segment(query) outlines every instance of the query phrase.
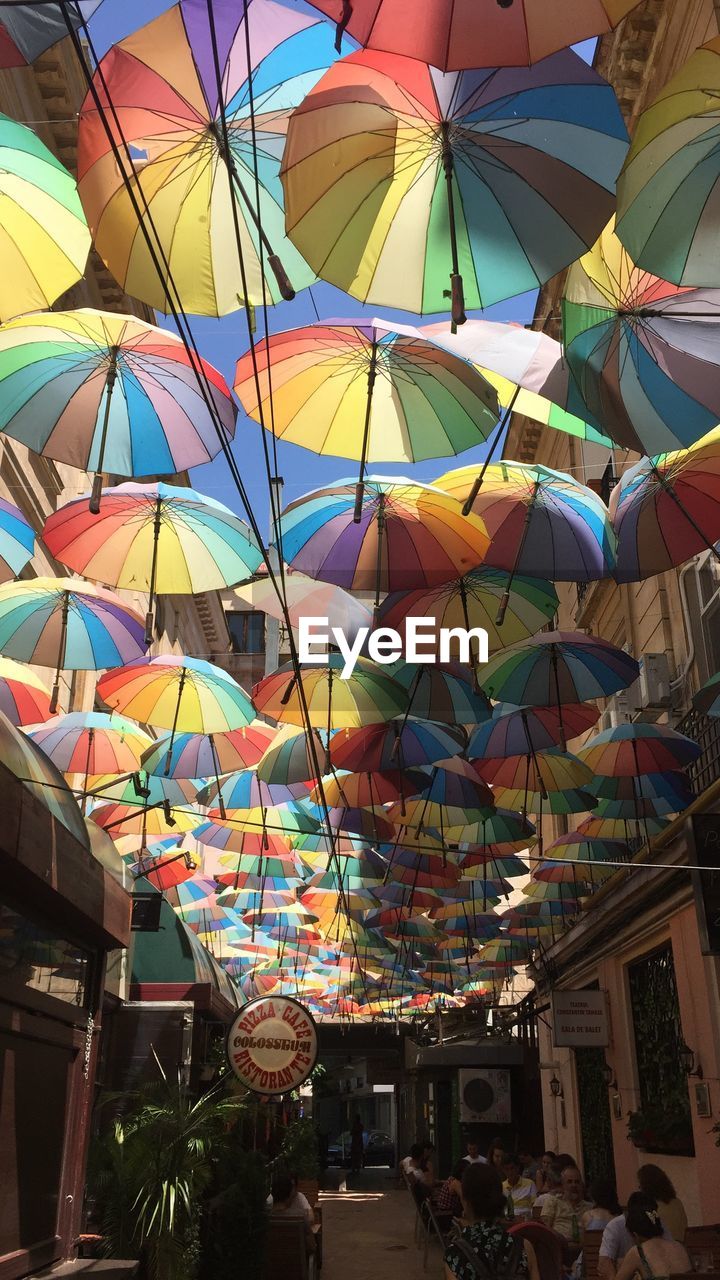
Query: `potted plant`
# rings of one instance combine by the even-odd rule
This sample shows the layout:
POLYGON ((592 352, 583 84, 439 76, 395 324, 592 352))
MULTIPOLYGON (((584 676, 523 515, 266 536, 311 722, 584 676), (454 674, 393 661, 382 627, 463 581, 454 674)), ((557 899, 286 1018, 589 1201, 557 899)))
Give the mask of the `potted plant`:
POLYGON ((628 1139, 638 1148, 647 1151, 680 1154, 693 1154, 692 1128, 690 1116, 681 1111, 657 1104, 644 1107, 628 1114, 628 1139))
POLYGON ((319 1157, 318 1136, 313 1121, 307 1118, 299 1118, 288 1125, 283 1136, 281 1148, 275 1163, 275 1169, 283 1168, 297 1177, 299 1188, 313 1206, 318 1201, 320 1165, 319 1157))

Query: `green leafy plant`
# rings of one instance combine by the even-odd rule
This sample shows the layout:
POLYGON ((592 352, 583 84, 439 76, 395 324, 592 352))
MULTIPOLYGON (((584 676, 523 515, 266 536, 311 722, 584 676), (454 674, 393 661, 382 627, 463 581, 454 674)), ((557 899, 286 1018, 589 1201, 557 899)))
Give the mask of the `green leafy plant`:
POLYGON ((659 1104, 628 1113, 628 1139, 639 1148, 651 1151, 686 1153, 692 1146, 692 1129, 687 1115, 682 1110, 674 1110, 659 1104))
POLYGON ((275 1162, 275 1169, 283 1168, 294 1174, 301 1180, 314 1180, 319 1178, 320 1168, 317 1132, 313 1121, 307 1118, 301 1118, 290 1123, 284 1133, 280 1150, 275 1162))
POLYGON ((236 1126, 226 1134, 217 1146, 213 1163, 213 1186, 217 1191, 208 1202, 202 1238, 203 1244, 200 1272, 201 1280, 236 1280, 240 1269, 244 1280, 262 1280, 267 1220, 266 1202, 268 1186, 268 1171, 265 1159, 258 1152, 245 1150, 242 1144, 241 1126, 236 1126))

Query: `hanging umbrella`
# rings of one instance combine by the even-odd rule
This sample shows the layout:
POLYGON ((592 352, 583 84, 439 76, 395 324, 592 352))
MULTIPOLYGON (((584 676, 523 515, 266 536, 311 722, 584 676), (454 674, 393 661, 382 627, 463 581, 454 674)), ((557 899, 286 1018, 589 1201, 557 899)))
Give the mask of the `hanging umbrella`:
POLYGON ((30 129, 0 113, 0 259, 4 266, 0 283, 0 319, 5 320, 20 313, 47 309, 64 292, 82 278, 90 246, 90 236, 73 177, 30 129))
POLYGON ((526 964, 530 958, 529 948, 518 941, 513 939, 498 938, 487 943, 480 948, 478 953, 480 961, 484 966, 509 967, 520 964, 526 964))
POLYGON ((690 738, 672 729, 669 725, 639 723, 621 724, 593 736, 578 750, 578 755, 593 774, 606 776, 635 778, 642 774, 659 773, 678 769, 691 763, 701 755, 701 747, 690 738))
POLYGON ((168 310, 166 295, 139 233, 131 191, 147 215, 185 308, 196 315, 223 315, 243 305, 288 299, 313 281, 313 273, 285 237, 280 167, 288 118, 335 57, 331 29, 309 5, 256 0, 246 13, 241 5, 215 17, 206 0, 184 0, 113 47, 101 61, 93 79, 100 106, 89 93, 81 109, 78 140, 79 188, 98 252, 124 290, 162 311, 168 310), (116 145, 131 149, 123 169, 116 163, 108 128, 116 145), (228 250, 236 231, 245 271, 235 246, 228 250))
POLYGON ((478 771, 487 782, 494 786, 510 789, 544 792, 589 788, 595 771, 583 762, 582 749, 575 755, 554 749, 538 753, 533 750, 524 754, 479 761, 478 771))
POLYGON ((98 8, 103 0, 74 0, 72 8, 68 6, 67 12, 56 3, 39 0, 20 3, 16 0, 0 0, 0 69, 29 65, 59 41, 68 35, 68 21, 76 30, 98 8))
MULTIPOLYGON (((520 706, 555 706, 562 723, 562 709, 565 703, 574 704, 608 696, 632 684, 639 675, 638 663, 629 655, 603 639, 580 632, 554 632, 543 632, 531 640, 508 649, 490 659, 483 672, 482 686, 490 697, 520 706)), ((566 737, 564 730, 560 745, 564 748, 566 737)))
POLYGON ((113 838, 128 835, 141 835, 144 841, 146 836, 178 836, 191 831, 197 824, 197 814, 190 809, 162 804, 152 807, 135 804, 107 801, 92 809, 91 816, 93 821, 105 830, 113 832, 113 838))
MULTIPOLYGON (((378 611, 378 625, 394 628, 404 635, 407 619, 424 618, 434 621, 438 633, 440 628, 469 630, 480 627, 486 631, 489 651, 493 652, 527 639, 553 619, 558 607, 557 593, 551 583, 534 578, 514 577, 510 590, 506 572, 484 566, 430 589, 395 593, 388 596, 378 611)), ((461 641, 453 642, 452 656, 456 658, 462 654, 461 641)))
POLYGON ((290 838, 279 834, 266 834, 264 838, 256 832, 240 831, 229 827, 224 824, 207 821, 194 829, 193 834, 196 841, 205 848, 208 867, 212 868, 214 864, 212 857, 224 858, 226 854, 246 858, 268 857, 283 858, 291 851, 290 838))
POLYGON ((564 860, 555 860, 550 857, 546 857, 533 868, 532 875, 533 881, 538 884, 572 886, 575 896, 583 896, 589 891, 589 887, 598 885, 608 880, 614 873, 614 868, 601 866, 596 861, 581 868, 564 860))
POLYGON ((0 585, 0 652, 10 658, 56 669, 50 704, 51 714, 57 709, 61 670, 98 670, 138 659, 144 652, 142 620, 136 612, 112 593, 77 579, 41 577, 26 581, 11 582, 0 585))
POLYGON ((63 776, 54 764, 32 740, 16 727, 0 711, 0 757, 5 768, 19 780, 57 821, 67 828, 85 849, 90 849, 90 836, 79 808, 63 776))
MULTIPOLYGON (((489 873, 492 883, 504 879, 509 879, 528 875, 528 866, 513 852, 502 852, 506 849, 512 849, 513 842, 505 842, 501 844, 491 844, 468 852, 465 846, 460 846, 456 855, 464 881, 479 884, 485 893, 487 886, 489 873)), ((527 846, 528 840, 521 843, 524 850, 527 846)))
POLYGON ((626 847, 629 842, 645 837, 645 830, 651 836, 657 834, 668 826, 668 819, 647 815, 641 818, 632 817, 620 818, 606 816, 606 806, 613 803, 601 801, 593 815, 580 823, 575 834, 587 840, 618 841, 626 847))
MULTIPOLYGON (((608 862, 627 861, 629 857, 627 846, 627 839, 613 839, 590 835, 583 829, 584 823, 577 831, 562 835, 554 840, 545 849, 546 857, 555 860, 569 859, 575 862, 601 863, 608 862)), ((596 819, 592 818, 586 821, 593 824, 596 819)), ((584 868, 578 868, 581 876, 584 868)))
MULTIPOLYGON (((678 812, 685 808, 695 797, 685 774, 676 769, 660 772, 617 776, 605 774, 595 776, 592 785, 592 791, 601 800, 613 801, 617 805, 639 806, 628 810, 638 816, 644 812, 659 813, 678 812), (647 807, 642 803, 648 801, 647 807)), ((616 809, 614 816, 624 816, 616 809)))
POLYGON ((218 734, 205 734, 185 732, 177 733, 173 741, 166 735, 147 747, 142 759, 142 765, 149 773, 180 778, 217 777, 221 774, 230 773, 255 766, 277 734, 275 730, 259 721, 254 721, 237 729, 218 734))
POLYGON ((328 808, 326 818, 324 806, 315 806, 312 812, 318 823, 329 829, 334 835, 350 833, 376 845, 393 840, 394 828, 391 822, 387 820, 383 811, 377 812, 370 808, 340 804, 328 808))
POLYGON ((213 459, 223 442, 218 422, 228 440, 234 435, 235 409, 223 377, 207 361, 198 360, 203 386, 214 409, 214 418, 205 405, 198 376, 180 337, 130 315, 84 309, 19 317, 0 328, 0 430, 40 454, 87 471, 95 471, 91 509, 96 512, 104 471, 127 477, 177 473, 213 459))
POLYGON ((464 467, 447 473, 438 479, 437 485, 463 503, 463 512, 472 512, 484 521, 491 540, 485 559, 486 564, 505 571, 508 576, 496 575, 506 588, 497 615, 498 626, 503 622, 510 595, 519 574, 562 581, 592 581, 608 576, 615 565, 615 538, 605 505, 594 492, 569 476, 540 465, 505 461, 492 465, 464 467))
POLYGON ((102 490, 100 514, 92 514, 93 499, 83 496, 64 504, 44 523, 43 538, 48 548, 60 561, 86 576, 117 587, 150 592, 146 624, 146 644, 152 641, 155 594, 192 594, 228 587, 252 575, 264 558, 247 525, 223 505, 188 488, 175 487, 159 483, 143 484, 130 483, 102 490))
POLYGON ((196 802, 198 785, 196 781, 159 778, 148 774, 143 770, 137 770, 131 774, 104 776, 93 779, 91 793, 99 802, 111 801, 128 806, 149 807, 164 805, 172 807, 189 807, 196 802))
MULTIPOLYGON (((257 765, 257 777, 269 784, 281 784, 290 785, 301 782, 312 783, 316 777, 316 767, 310 745, 310 736, 305 729, 293 724, 283 724, 273 731, 274 736, 257 765)), ((330 736, 325 730, 313 728, 309 731, 314 739, 314 748, 319 768, 322 769, 330 736)))
POLYGON ((59 716, 31 733, 33 739, 64 774, 84 775, 84 790, 88 790, 88 778, 92 776, 134 773, 138 769, 143 751, 151 744, 151 738, 136 724, 119 716, 111 716, 97 712, 76 712, 59 716))
POLYGON ((493 709, 491 718, 476 728, 470 738, 466 753, 468 759, 487 760, 544 752, 560 745, 562 738, 571 739, 586 732, 596 724, 600 713, 596 707, 583 704, 563 705, 561 711, 556 707, 519 707, 499 702, 493 709))
POLYGON ((637 0, 575 0, 570 13, 562 0, 520 0, 487 8, 479 22, 475 0, 427 0, 409 15, 404 0, 314 0, 315 6, 338 24, 337 39, 346 31, 365 47, 416 58, 445 70, 493 66, 524 66, 538 61, 567 46, 611 31, 634 6, 637 0))
POLYGON ((340 731, 330 741, 330 757, 333 768, 359 772, 372 772, 395 768, 420 766, 458 755, 465 748, 466 738, 464 731, 459 727, 408 716, 386 723, 367 723, 362 728, 340 731))
POLYGON ((720 716, 720 673, 715 673, 693 697, 693 706, 700 714, 712 717, 720 716))
POLYGON ((233 810, 227 810, 223 819, 218 808, 208 810, 208 817, 211 822, 219 826, 223 826, 236 833, 247 833, 261 835, 265 852, 270 850, 269 842, 272 834, 289 839, 301 835, 314 835, 320 830, 320 822, 308 808, 296 802, 271 807, 263 806, 233 810))
POLYGON ((614 221, 608 225, 593 248, 568 272, 563 303, 563 328, 567 360, 581 399, 576 411, 588 413, 620 446, 648 454, 688 446, 714 428, 720 416, 720 393, 717 388, 720 362, 720 292, 707 289, 685 290, 638 269, 614 232, 614 221))
POLYGON ((718 94, 720 90, 720 40, 716 37, 689 55, 638 119, 634 137, 618 182, 618 233, 637 264, 680 285, 720 286, 720 273, 717 262, 717 196, 720 174, 716 139, 718 94))
POLYGON ((424 768, 424 786, 421 790, 423 798, 440 806, 448 805, 459 807, 479 807, 486 808, 492 806, 492 795, 478 768, 457 756, 438 764, 424 768))
POLYGON ((720 554, 714 545, 720 540, 720 430, 716 429, 688 449, 643 459, 625 472, 610 496, 610 509, 618 540, 616 579, 622 582, 636 582, 684 563, 707 549, 719 560, 720 554))
POLYGON ((195 866, 189 853, 181 848, 171 848, 158 855, 148 853, 132 865, 132 873, 135 878, 142 877, 162 893, 191 879, 195 873, 195 866))
MULTIPOLYGON (((383 772, 372 772, 337 774, 323 780, 323 790, 326 802, 331 806, 364 807, 380 807, 420 793, 427 784, 428 777, 419 770, 390 770, 383 772)), ((321 801, 320 790, 317 786, 310 794, 310 798, 315 804, 321 801)))
MULTIPOLYGON (((352 673, 347 679, 341 676, 345 663, 343 655, 331 653, 326 664, 304 666, 302 672, 302 688, 310 724, 329 731, 334 728, 353 728, 387 719, 402 713, 408 703, 405 691, 373 663, 359 658, 352 673)), ((253 687, 253 701, 257 711, 277 721, 302 725, 305 721, 305 709, 301 701, 296 672, 293 663, 286 663, 253 687)))
POLYGON ((462 663, 446 663, 418 664, 400 660, 387 666, 387 673, 406 690, 409 698, 409 711, 418 719, 435 720, 450 725, 476 725, 488 718, 489 710, 486 698, 473 689, 471 673, 462 663))
POLYGON ((281 599, 276 588, 269 576, 263 576, 236 588, 233 594, 256 610, 266 613, 284 623, 286 606, 291 626, 298 627, 302 618, 311 616, 327 618, 329 628, 339 627, 351 644, 360 628, 372 626, 372 613, 364 604, 337 586, 322 582, 317 582, 303 574, 286 570, 283 575, 275 574, 280 583, 281 599))
POLYGON ((481 819, 450 828, 444 833, 448 842, 467 849, 480 848, 507 842, 515 842, 521 847, 534 842, 535 828, 518 810, 496 808, 485 811, 481 819), (524 845, 519 845, 522 840, 524 845))
POLYGON ((557 54, 528 70, 482 70, 446 75, 414 59, 361 50, 331 67, 291 116, 282 167, 288 235, 319 276, 361 300, 420 313, 446 311, 449 291, 454 323, 465 321, 465 306, 474 310, 538 287, 589 248, 613 210, 615 182, 627 149, 627 135, 613 90, 570 50, 557 54))
POLYGON ((561 903, 569 914, 574 914, 578 908, 578 897, 587 896, 586 886, 575 883, 553 882, 536 880, 530 883, 523 889, 523 894, 531 901, 553 901, 561 903))
POLYGON ((32 558, 35 548, 35 535, 32 528, 19 509, 4 498, 0 498, 0 582, 15 578, 32 558))
POLYGON ((497 395, 480 373, 465 361, 429 342, 419 330, 379 319, 324 322, 271 335, 240 359, 236 372, 234 389, 247 413, 270 426, 275 437, 324 454, 355 459, 361 463, 356 502, 361 505, 366 464, 376 462, 412 462, 458 454, 484 441, 499 419, 497 395), (258 364, 260 403, 256 382, 258 364))
POLYGON ((50 710, 50 690, 29 666, 15 662, 8 658, 0 657, 0 711, 14 726, 37 725, 49 720, 55 713, 50 710))
POLYGON ((494 798, 497 805, 535 815, 539 818, 538 827, 540 827, 543 814, 567 815, 593 810, 597 804, 597 798, 588 788, 566 787, 560 790, 531 790, 521 786, 514 788, 507 788, 497 785, 494 789, 494 798))
POLYGON ((269 785, 260 780, 254 770, 248 769, 235 772, 227 776, 208 783, 198 791, 197 798, 199 804, 212 810, 225 808, 231 810, 262 808, 269 808, 308 796, 306 784, 295 784, 291 786, 275 784, 269 785))
POLYGON ((97 692, 99 697, 114 709, 144 724, 171 729, 170 750, 174 733, 179 730, 205 734, 227 732, 252 723, 254 711, 249 697, 226 671, 202 660, 182 656, 162 655, 148 660, 129 664, 108 672, 98 681, 97 692))

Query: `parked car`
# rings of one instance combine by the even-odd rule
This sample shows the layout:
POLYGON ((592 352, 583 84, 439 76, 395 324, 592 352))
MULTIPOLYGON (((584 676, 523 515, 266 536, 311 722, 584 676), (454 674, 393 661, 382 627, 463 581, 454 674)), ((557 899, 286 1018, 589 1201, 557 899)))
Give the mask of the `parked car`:
MULTIPOLYGON (((372 1130, 364 1132, 364 1166, 388 1166, 393 1167, 395 1162, 395 1152, 393 1140, 388 1134, 381 1131, 372 1130)), ((351 1162, 351 1135, 349 1131, 345 1131, 336 1139, 331 1140, 328 1145, 328 1164, 332 1166, 349 1167, 351 1162)))

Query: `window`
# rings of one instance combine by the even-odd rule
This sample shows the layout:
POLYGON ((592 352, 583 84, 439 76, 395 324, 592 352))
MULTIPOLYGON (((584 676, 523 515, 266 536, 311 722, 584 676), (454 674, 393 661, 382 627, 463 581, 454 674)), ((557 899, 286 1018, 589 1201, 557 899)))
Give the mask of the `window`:
POLYGON ((704 662, 704 679, 708 679, 720 670, 720 563, 712 553, 708 553, 697 569, 697 584, 700 610, 699 614, 702 640, 702 658, 704 662))
POLYGON ((646 1150, 687 1155, 694 1155, 694 1148, 688 1084, 679 1049, 684 1044, 671 944, 668 944, 628 967, 629 988, 640 1098, 641 1129, 644 1136, 641 1144, 646 1150))
POLYGON ((0 903, 0 975, 28 988, 80 1007, 85 1003, 89 971, 89 954, 54 931, 25 917, 6 903, 0 903))
POLYGON ((228 612, 226 616, 232 643, 233 652, 239 654, 259 654, 265 652, 265 613, 254 611, 243 612, 228 612))

